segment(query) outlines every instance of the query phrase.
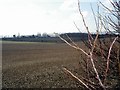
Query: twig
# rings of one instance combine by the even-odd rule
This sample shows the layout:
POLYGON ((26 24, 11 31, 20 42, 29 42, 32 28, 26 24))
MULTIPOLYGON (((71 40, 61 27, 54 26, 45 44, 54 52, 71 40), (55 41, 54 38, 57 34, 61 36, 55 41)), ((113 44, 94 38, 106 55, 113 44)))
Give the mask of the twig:
POLYGON ((74 45, 77 47, 79 47, 70 37, 66 34, 67 37, 73 44, 74 45))
POLYGON ((97 30, 98 30, 97 20, 96 19, 95 14, 93 9, 92 4, 90 4, 91 8, 94 18, 97 30))
POLYGON ((90 90, 90 89, 85 83, 72 73, 67 69, 65 68, 62 69, 69 74, 71 76, 78 81, 88 89, 90 90))
POLYGON ((118 16, 116 15, 111 11, 113 10, 111 10, 103 4, 104 3, 99 2, 101 5, 113 15, 116 17, 118 16))
POLYGON ((93 68, 96 74, 96 76, 99 82, 100 86, 104 89, 105 89, 105 87, 102 82, 99 76, 98 72, 96 68, 92 57, 92 53, 90 51, 90 58, 92 65, 93 68))
POLYGON ((85 55, 89 56, 87 52, 86 52, 82 49, 79 47, 75 46, 71 44, 66 40, 59 35, 57 36, 68 45, 75 49, 82 51, 85 55))
POLYGON ((92 45, 91 38, 93 41, 93 38, 89 30, 88 26, 87 26, 83 15, 80 8, 80 4, 79 0, 78 1, 78 6, 79 12, 82 18, 83 23, 88 33, 88 39, 90 43, 91 47, 92 45))
POLYGON ((77 26, 75 22, 73 22, 75 26, 80 33, 82 33, 80 30, 77 26))
MULTIPOLYGON (((98 38, 99 34, 100 33, 98 32, 102 30, 102 25, 101 25, 100 29, 101 30, 97 30, 97 34, 93 43, 92 49, 91 52, 92 54, 94 50, 96 45, 98 46, 97 43, 98 38)), ((101 24, 102 22, 102 20, 100 18, 101 24)))
POLYGON ((104 82, 106 79, 107 73, 109 69, 110 56, 111 51, 114 44, 118 37, 116 37, 113 41, 111 45, 110 46, 107 59, 107 64, 106 62, 107 66, 105 72, 105 77, 104 82))

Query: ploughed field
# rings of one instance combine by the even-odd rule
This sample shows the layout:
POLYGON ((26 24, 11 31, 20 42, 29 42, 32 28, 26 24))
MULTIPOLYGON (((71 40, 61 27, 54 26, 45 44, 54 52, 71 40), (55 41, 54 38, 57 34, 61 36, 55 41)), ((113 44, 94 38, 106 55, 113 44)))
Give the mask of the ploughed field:
POLYGON ((2 87, 5 88, 72 88, 79 87, 76 83, 76 82, 71 79, 63 72, 62 67, 67 67, 69 70, 76 71, 79 67, 78 63, 80 58, 79 52, 76 50, 75 50, 64 43, 45 43, 33 42, 35 43, 29 42, 3 42, 2 53, 2 87))

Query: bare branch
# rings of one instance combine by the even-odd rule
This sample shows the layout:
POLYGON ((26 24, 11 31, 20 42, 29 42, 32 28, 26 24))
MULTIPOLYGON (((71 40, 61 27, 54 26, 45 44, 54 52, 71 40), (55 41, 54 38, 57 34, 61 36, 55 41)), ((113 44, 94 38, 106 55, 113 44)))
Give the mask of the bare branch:
POLYGON ((80 33, 82 33, 80 30, 77 26, 75 22, 73 22, 75 26, 80 33))
POLYGON ((99 34, 97 31, 97 34, 92 47, 91 53, 93 53, 95 47, 97 43, 96 42, 98 38, 99 34))
POLYGON ((84 25, 87 31, 90 38, 88 38, 90 42, 90 43, 92 47, 91 39, 93 39, 93 37, 92 36, 86 23, 83 15, 80 8, 80 4, 79 0, 78 1, 78 6, 79 12, 82 18, 83 22, 84 25))
POLYGON ((71 44, 66 40, 59 35, 57 36, 68 45, 75 49, 82 51, 85 55, 89 56, 87 52, 86 52, 82 49, 79 47, 75 46, 71 44))
MULTIPOLYGON (((92 49, 91 52, 92 54, 94 50, 96 45, 99 46, 97 44, 97 40, 99 35, 99 31, 103 30, 102 29, 102 25, 101 24, 100 30, 97 30, 97 34, 93 43, 92 49)), ((101 17, 100 19, 101 23, 102 23, 101 17)))
POLYGON ((105 73, 105 81, 106 79, 107 73, 109 69, 110 56, 110 55, 113 45, 118 38, 117 36, 113 41, 111 45, 110 46, 107 59, 107 64, 106 62, 107 65, 105 73))
POLYGON ((96 16, 93 9, 92 4, 89 5, 91 5, 91 9, 93 14, 96 26, 97 30, 98 28, 96 16))
POLYGON ((90 58, 92 65, 93 68, 96 74, 96 76, 99 82, 100 86, 104 89, 105 89, 105 87, 102 82, 100 78, 97 70, 95 66, 94 61, 92 57, 92 53, 90 51, 90 58))
POLYGON ((88 89, 90 90, 90 89, 85 83, 72 73, 67 69, 65 68, 62 69, 71 76, 78 81, 88 89))
POLYGON ((101 5, 112 14, 116 17, 119 17, 117 15, 112 12, 112 10, 111 10, 102 3, 100 2, 101 5))
POLYGON ((79 47, 70 37, 66 34, 67 37, 73 44, 74 45, 77 47, 79 47))

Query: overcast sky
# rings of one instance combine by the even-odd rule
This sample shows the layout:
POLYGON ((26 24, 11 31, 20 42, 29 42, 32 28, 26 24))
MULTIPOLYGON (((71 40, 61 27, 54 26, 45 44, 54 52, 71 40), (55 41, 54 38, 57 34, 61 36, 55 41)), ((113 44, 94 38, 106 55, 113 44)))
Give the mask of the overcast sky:
MULTIPOLYGON (((74 21, 80 29, 81 31, 86 32, 84 28, 78 11, 77 0, 0 0, 0 36, 11 35, 20 33, 20 35, 27 35, 41 33, 48 32, 46 33, 51 33, 55 32, 59 33, 66 32, 78 32, 73 22, 74 21)), ((97 0, 80 0, 81 4, 81 9, 83 14, 87 21, 87 23, 89 26, 91 30, 91 32, 95 31, 95 30, 94 22, 92 18, 92 13, 90 7, 90 1, 92 4, 95 11, 96 9, 96 4, 97 0)), ((108 1, 110 0, 101 0, 106 4, 108 4, 108 1)))

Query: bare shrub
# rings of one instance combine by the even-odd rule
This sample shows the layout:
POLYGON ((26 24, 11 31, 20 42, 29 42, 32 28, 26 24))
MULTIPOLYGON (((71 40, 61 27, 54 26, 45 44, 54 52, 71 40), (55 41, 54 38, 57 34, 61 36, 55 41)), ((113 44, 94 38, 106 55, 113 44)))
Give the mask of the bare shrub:
MULTIPOLYGON (((80 83, 84 88, 91 89, 102 88, 100 89, 113 88, 119 88, 120 78, 120 59, 119 61, 120 55, 120 20, 119 16, 120 14, 120 3, 116 1, 114 3, 110 1, 111 5, 113 6, 114 10, 110 10, 110 9, 100 2, 99 2, 102 7, 108 11, 114 16, 112 17, 108 16, 102 16, 99 11, 99 5, 98 8, 98 13, 99 17, 96 17, 94 12, 93 9, 92 9, 96 26, 96 28, 97 28, 95 37, 91 34, 89 28, 86 23, 85 18, 84 18, 80 8, 80 4, 79 0, 78 0, 78 4, 79 12, 82 18, 83 23, 87 32, 88 32, 88 41, 83 41, 86 47, 88 47, 88 52, 86 52, 83 48, 79 46, 69 37, 68 38, 70 42, 69 42, 65 39, 59 35, 57 36, 62 40, 66 43, 66 44, 75 49, 78 50, 84 54, 79 63, 81 71, 82 69, 84 73, 85 74, 77 76, 66 68, 62 68, 65 73, 76 81, 80 83), (102 27, 104 27, 104 29, 108 34, 104 35, 100 35, 100 31, 102 31, 102 27), (114 17, 118 19, 118 21, 117 23, 111 19, 114 17), (113 29, 107 27, 106 24, 107 22, 113 29), (102 36, 104 38, 99 38, 102 36), (98 18, 98 23, 97 21, 98 18)), ((78 26, 75 23, 76 27, 78 26)), ((80 29, 78 28, 77 28, 78 30, 80 29)))

